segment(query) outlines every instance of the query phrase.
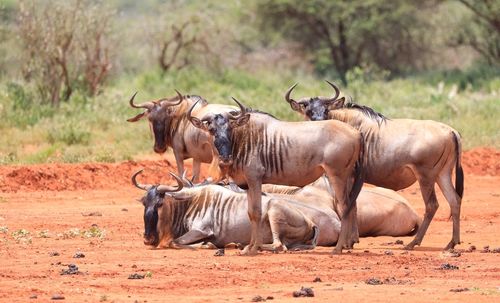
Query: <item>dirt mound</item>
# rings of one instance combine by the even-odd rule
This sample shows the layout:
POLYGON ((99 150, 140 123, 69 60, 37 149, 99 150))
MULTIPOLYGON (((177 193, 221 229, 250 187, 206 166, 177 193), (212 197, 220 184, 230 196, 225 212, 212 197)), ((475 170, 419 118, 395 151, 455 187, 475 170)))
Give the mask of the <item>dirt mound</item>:
MULTIPOLYGON (((172 165, 172 161, 166 160, 155 161, 149 160, 143 161, 129 161, 111 164, 107 163, 91 163, 69 164, 64 163, 31 165, 27 166, 6 166, 0 167, 0 191, 7 192, 48 190, 59 191, 68 190, 105 189, 118 188, 122 186, 130 186, 131 183, 130 178, 132 174, 140 169, 145 168, 142 178, 144 183, 172 183, 171 179, 166 172, 171 171, 176 172, 176 167, 172 165)), ((186 167, 191 170, 189 163, 186 167)))
MULTIPOLYGON (((171 171, 176 172, 173 156, 169 155, 166 160, 157 161, 153 160, 129 161, 118 163, 91 163, 69 164, 62 163, 21 166, 0 166, 0 191, 6 192, 52 190, 54 191, 96 189, 112 189, 130 185, 130 178, 132 174, 142 168, 146 168, 141 179, 149 183, 171 183, 172 181, 166 172, 171 171)), ((476 148, 463 153, 462 163, 466 175, 500 175, 500 151, 492 148, 476 148)), ((192 171, 192 165, 188 161, 185 165, 188 171, 192 171)), ((206 176, 206 170, 202 168, 202 177, 206 176)))
POLYGON ((491 175, 495 176, 500 175, 500 151, 496 149, 487 147, 480 147, 467 151, 463 153, 462 164, 463 165, 465 174, 482 175, 491 175))

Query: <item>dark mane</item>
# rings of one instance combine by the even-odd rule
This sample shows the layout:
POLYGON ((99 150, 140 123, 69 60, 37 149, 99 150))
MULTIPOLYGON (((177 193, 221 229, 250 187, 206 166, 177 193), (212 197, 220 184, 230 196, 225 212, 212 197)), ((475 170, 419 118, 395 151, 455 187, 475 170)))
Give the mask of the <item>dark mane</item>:
POLYGON ((208 104, 207 100, 202 97, 198 95, 187 95, 184 97, 191 99, 195 102, 200 101, 200 102, 202 105, 206 105, 208 104))
MULTIPOLYGON (((254 113, 263 114, 273 118, 277 120, 280 120, 277 118, 273 115, 269 113, 255 109, 248 107, 246 109, 247 114, 248 113, 254 113)), ((234 110, 236 111, 232 111, 230 112, 234 115, 236 115, 240 113, 239 109, 238 111, 234 110)))
POLYGON ((367 106, 361 105, 351 102, 350 102, 346 104, 345 103, 344 108, 353 109, 355 109, 361 112, 366 116, 374 120, 376 120, 379 125, 389 119, 382 114, 378 112, 367 106))

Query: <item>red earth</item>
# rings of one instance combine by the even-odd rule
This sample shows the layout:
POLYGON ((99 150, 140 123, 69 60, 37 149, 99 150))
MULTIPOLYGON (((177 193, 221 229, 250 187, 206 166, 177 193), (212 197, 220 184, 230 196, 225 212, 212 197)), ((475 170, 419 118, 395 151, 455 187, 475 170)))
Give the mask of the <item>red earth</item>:
MULTIPOLYGON (((438 197, 441 205, 421 246, 410 252, 404 251, 401 244, 395 244, 396 240, 411 241, 410 237, 389 237, 363 238, 350 252, 339 255, 331 255, 332 248, 318 248, 313 251, 275 254, 262 253, 255 257, 241 257, 236 249, 227 249, 224 257, 214 256, 214 250, 195 250, 149 249, 142 244, 142 205, 136 201, 144 193, 130 184, 130 175, 141 168, 146 168, 141 180, 149 183, 172 182, 166 171, 175 169, 171 155, 162 160, 147 160, 118 163, 50 164, 0 167, 0 302, 48 302, 55 295, 62 295, 67 302, 251 302, 257 295, 269 302, 360 302, 427 302, 431 301, 500 302, 500 241, 496 232, 500 225, 500 151, 490 148, 477 148, 464 152, 462 162, 465 173, 465 194, 462 205, 461 228, 462 243, 455 254, 441 251, 451 238, 452 224, 448 219, 449 207, 440 193, 438 197), (312 288, 315 298, 294 298, 292 294, 303 286, 312 288), (72 275, 60 275, 71 264, 76 264, 80 273, 72 275), (127 279, 133 273, 145 275, 144 279, 127 279), (440 269, 444 264, 456 265, 459 269, 440 269), (73 258, 77 252, 83 253, 85 258, 73 258), (318 276, 322 282, 312 282, 318 276)), ((423 215, 424 207, 417 184, 401 192, 419 213, 423 215)))

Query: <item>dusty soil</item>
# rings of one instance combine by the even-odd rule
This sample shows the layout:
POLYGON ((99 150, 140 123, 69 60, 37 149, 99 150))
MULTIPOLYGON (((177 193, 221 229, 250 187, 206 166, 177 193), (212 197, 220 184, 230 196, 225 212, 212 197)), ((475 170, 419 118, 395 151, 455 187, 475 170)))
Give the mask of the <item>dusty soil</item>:
MULTIPOLYGON (((382 302, 427 302, 431 301, 500 302, 500 253, 492 251, 500 246, 497 232, 500 225, 500 151, 484 148, 465 152, 463 159, 466 181, 462 212, 462 244, 457 247, 458 253, 441 252, 451 237, 451 223, 448 219, 449 209, 442 195, 438 196, 441 206, 423 242, 415 251, 407 252, 396 241, 410 242, 410 237, 362 238, 354 250, 339 256, 330 254, 332 248, 319 248, 309 252, 273 254, 263 253, 255 257, 240 257, 236 249, 227 249, 224 256, 214 256, 215 250, 154 250, 146 248, 142 242, 142 206, 136 201, 143 193, 129 184, 131 173, 143 167, 147 168, 143 180, 151 183, 172 181, 166 175, 167 169, 173 169, 171 157, 161 161, 148 160, 115 164, 53 164, 26 166, 0 166, 0 302, 48 302, 56 294, 68 302, 251 302, 257 295, 269 302, 299 301, 304 302, 357 302, 361 301, 382 302), (303 286, 312 288, 315 297, 292 297, 303 286), (74 274, 60 274, 72 267, 71 263, 78 267, 74 274), (82 253, 85 257, 74 258, 76 253, 82 253), (484 246, 489 246, 489 252, 482 252, 484 246), (471 245, 478 249, 469 252, 471 245), (322 282, 313 282, 318 276, 322 282)), ((416 185, 401 192, 421 214, 425 210, 416 185)))

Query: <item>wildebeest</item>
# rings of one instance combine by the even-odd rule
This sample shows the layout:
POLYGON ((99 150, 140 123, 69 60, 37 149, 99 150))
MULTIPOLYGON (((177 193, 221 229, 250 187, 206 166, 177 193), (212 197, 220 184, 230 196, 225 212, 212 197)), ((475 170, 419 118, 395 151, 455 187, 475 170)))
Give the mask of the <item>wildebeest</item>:
MULTIPOLYGON (((205 241, 213 243, 216 247, 222 247, 231 243, 249 244, 251 226, 248 216, 246 198, 246 194, 238 193, 218 185, 206 185, 188 188, 183 188, 182 179, 172 174, 178 183, 178 187, 174 188, 166 185, 149 185, 139 184, 136 179, 141 170, 132 175, 132 181, 135 186, 148 192, 141 200, 144 206, 144 244, 156 247, 180 247, 205 241)), ((261 221, 265 222, 263 226, 264 242, 273 244, 263 244, 262 249, 276 251, 290 249, 313 249, 316 245, 318 234, 318 229, 311 220, 295 207, 277 198, 263 196, 262 201, 263 209, 261 221)))
MULTIPOLYGON (((391 190, 379 187, 363 187, 360 192, 357 199, 357 216, 359 232, 359 237, 378 236, 408 236, 415 235, 422 221, 405 198, 391 190)), ((327 178, 322 177, 315 182, 304 187, 295 187, 276 185, 263 185, 263 191, 272 194, 279 194, 290 195, 293 199, 308 205, 314 206, 323 209, 329 208, 335 210, 335 206, 336 200, 332 198, 327 178)), ((313 222, 320 228, 320 237, 318 240, 318 245, 323 245, 324 241, 322 237, 323 233, 323 224, 310 217, 313 222)))
POLYGON ((299 186, 304 186, 318 179, 323 173, 327 175, 340 205, 342 222, 340 236, 334 252, 340 253, 345 245, 349 247, 359 240, 355 217, 356 209, 356 198, 362 185, 362 168, 359 160, 363 150, 363 142, 361 134, 349 125, 336 121, 302 122, 287 122, 281 121, 268 114, 250 110, 233 98, 240 108, 239 114, 235 115, 229 112, 216 114, 207 114, 200 119, 191 115, 191 111, 196 104, 188 111, 188 118, 195 126, 208 132, 213 139, 213 152, 218 158, 218 165, 222 176, 230 176, 239 186, 248 186, 248 214, 252 223, 251 243, 243 249, 243 254, 256 254, 261 244, 261 217, 262 184, 266 183, 299 186))
POLYGON ((209 104, 201 96, 191 95, 184 96, 176 90, 177 96, 173 98, 167 98, 146 102, 139 104, 134 104, 134 99, 137 93, 132 96, 129 102, 130 106, 134 108, 143 108, 145 111, 132 118, 128 119, 129 122, 135 122, 147 116, 154 138, 154 151, 161 154, 165 152, 169 146, 172 148, 176 161, 178 172, 181 176, 184 170, 183 160, 193 158, 193 174, 194 180, 198 180, 200 169, 200 163, 210 163, 212 160, 212 150, 209 140, 209 136, 204 132, 193 126, 186 118, 186 112, 194 103, 199 101, 199 106, 196 110, 195 115, 204 115, 210 112, 222 112, 236 110, 234 106, 215 104, 209 104))
POLYGON ((290 94, 297 84, 289 88, 285 95, 286 100, 294 110, 300 112, 308 119, 316 121, 331 119, 345 122, 362 132, 365 142, 365 151, 363 159, 363 166, 365 170, 365 181, 375 185, 396 190, 408 187, 418 181, 426 209, 423 221, 413 241, 405 247, 411 249, 420 244, 439 205, 436 196, 434 186, 436 181, 450 206, 453 223, 453 233, 452 238, 445 249, 450 249, 460 242, 460 212, 464 186, 464 177, 461 165, 461 142, 459 133, 448 125, 430 120, 396 119, 389 119, 369 107, 350 102, 345 103, 345 98, 338 99, 340 91, 335 85, 327 81, 335 89, 334 97, 323 97, 303 98, 297 101, 291 98, 290 94), (452 181, 452 174, 454 167, 456 176, 454 188, 452 181))

